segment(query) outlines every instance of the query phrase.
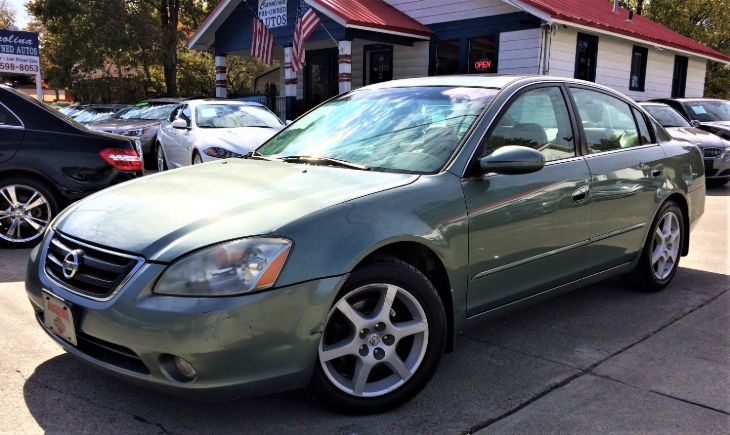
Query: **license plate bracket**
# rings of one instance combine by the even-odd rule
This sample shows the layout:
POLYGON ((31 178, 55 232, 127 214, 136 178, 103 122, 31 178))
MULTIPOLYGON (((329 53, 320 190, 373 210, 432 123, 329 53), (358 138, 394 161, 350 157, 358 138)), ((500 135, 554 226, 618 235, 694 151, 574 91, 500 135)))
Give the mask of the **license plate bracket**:
POLYGON ((74 315, 71 304, 64 300, 48 292, 43 292, 44 316, 44 326, 54 334, 77 347, 76 330, 74 320, 74 315))

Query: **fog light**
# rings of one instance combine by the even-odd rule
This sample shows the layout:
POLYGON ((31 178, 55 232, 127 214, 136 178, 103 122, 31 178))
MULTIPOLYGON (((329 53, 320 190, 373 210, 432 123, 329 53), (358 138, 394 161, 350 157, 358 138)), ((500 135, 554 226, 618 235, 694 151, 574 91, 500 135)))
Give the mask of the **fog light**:
POLYGON ((195 369, 192 364, 187 361, 179 356, 175 356, 174 359, 175 366, 180 374, 184 377, 190 380, 194 379, 197 373, 195 369))

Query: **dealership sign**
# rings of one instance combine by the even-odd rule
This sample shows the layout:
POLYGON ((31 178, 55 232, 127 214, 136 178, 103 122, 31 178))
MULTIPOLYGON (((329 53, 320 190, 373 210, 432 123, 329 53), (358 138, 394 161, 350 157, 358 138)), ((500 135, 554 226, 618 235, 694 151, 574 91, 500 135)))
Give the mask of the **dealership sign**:
POLYGON ((265 24, 267 28, 272 28, 283 27, 287 25, 287 0, 259 0, 258 7, 258 18, 265 24))
POLYGON ((13 31, 0 29, 0 73, 36 74, 40 73, 39 48, 39 40, 37 32, 33 32, 13 31))

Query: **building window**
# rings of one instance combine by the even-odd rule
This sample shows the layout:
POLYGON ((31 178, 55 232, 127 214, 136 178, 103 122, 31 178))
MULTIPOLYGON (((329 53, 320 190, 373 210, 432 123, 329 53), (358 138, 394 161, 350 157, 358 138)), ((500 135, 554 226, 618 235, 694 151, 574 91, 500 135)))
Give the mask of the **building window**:
POLYGON ((629 90, 644 92, 645 88, 646 68, 647 68, 648 48, 642 47, 634 46, 632 52, 631 68, 629 90))
POLYGON ((581 33, 578 33, 576 51, 575 71, 574 78, 594 82, 595 82, 596 76, 596 69, 598 46, 598 37, 581 33))
POLYGON ((449 40, 447 41, 438 41, 436 44, 436 56, 435 75, 457 74, 459 71, 459 40, 449 40))
POLYGON ((671 98, 681 98, 685 97, 688 63, 688 58, 686 57, 677 55, 675 57, 673 77, 671 98))
POLYGON ((498 53, 497 49, 496 38, 492 36, 490 37, 485 37, 469 39, 468 68, 468 73, 497 73, 497 61, 498 53))

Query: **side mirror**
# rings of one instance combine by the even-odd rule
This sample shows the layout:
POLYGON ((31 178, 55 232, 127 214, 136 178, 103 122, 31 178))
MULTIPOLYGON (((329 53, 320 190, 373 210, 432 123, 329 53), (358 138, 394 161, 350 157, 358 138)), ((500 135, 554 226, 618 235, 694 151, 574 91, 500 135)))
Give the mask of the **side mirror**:
POLYGON ((189 127, 188 122, 183 119, 179 118, 174 120, 171 124, 172 127, 176 129, 188 129, 189 127))
POLYGON ((480 167, 486 172, 509 175, 532 173, 541 170, 545 164, 545 159, 542 153, 531 148, 520 146, 509 145, 501 147, 488 156, 482 157, 479 161, 480 167))
POLYGON ((701 125, 700 121, 695 119, 690 121, 690 125, 695 128, 699 128, 701 125))
POLYGON ((287 126, 291 124, 293 121, 291 120, 286 120, 285 122, 285 126, 286 124, 287 126))

